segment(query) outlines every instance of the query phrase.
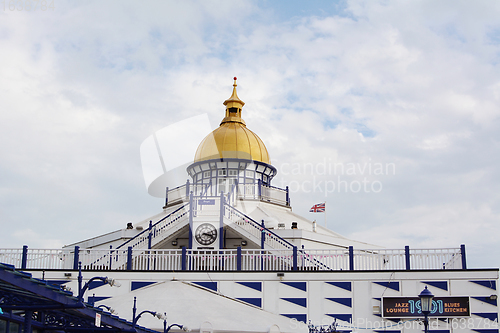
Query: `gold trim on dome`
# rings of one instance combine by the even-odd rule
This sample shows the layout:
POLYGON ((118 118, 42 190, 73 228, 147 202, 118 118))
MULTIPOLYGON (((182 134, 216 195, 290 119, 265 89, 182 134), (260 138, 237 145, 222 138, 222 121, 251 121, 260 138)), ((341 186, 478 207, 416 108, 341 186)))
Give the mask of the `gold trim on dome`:
POLYGON ((225 116, 219 127, 207 136, 199 145, 195 155, 194 162, 205 161, 205 160, 225 158, 233 158, 259 161, 270 165, 270 158, 267 149, 262 141, 256 134, 246 127, 245 121, 241 118, 241 112, 242 108, 245 103, 238 98, 236 90, 237 85, 235 76, 234 80, 232 96, 223 103, 226 107, 225 116))

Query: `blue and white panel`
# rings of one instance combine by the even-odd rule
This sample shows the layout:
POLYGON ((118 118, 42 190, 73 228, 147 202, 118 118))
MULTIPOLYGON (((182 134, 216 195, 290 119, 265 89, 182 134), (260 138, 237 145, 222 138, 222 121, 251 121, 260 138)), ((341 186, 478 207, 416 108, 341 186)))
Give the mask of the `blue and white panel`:
POLYGON ((308 294, 307 289, 307 282, 281 282, 278 286, 278 313, 289 318, 298 320, 306 323, 307 321, 308 294))
POLYGON ((254 281, 248 282, 243 281, 241 282, 235 282, 233 286, 233 297, 248 304, 262 308, 262 297, 263 283, 259 281, 258 282, 254 281))

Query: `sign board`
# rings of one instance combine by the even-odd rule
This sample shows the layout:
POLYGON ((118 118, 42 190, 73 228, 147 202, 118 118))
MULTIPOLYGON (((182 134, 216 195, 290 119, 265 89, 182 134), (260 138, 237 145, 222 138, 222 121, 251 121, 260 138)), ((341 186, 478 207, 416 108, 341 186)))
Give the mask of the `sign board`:
POLYGON ((96 312, 95 325, 96 327, 100 327, 101 325, 101 314, 97 313, 96 312))
POLYGON ((199 199, 198 202, 199 205, 215 205, 215 199, 199 199))
MULTIPOLYGON (((397 318, 412 317, 422 317, 423 315, 421 311, 420 299, 417 297, 384 297, 382 300, 382 317, 393 317, 397 318)), ((466 317, 470 315, 469 297, 433 297, 431 312, 430 312, 429 317, 439 317, 443 318, 450 317, 466 317)))

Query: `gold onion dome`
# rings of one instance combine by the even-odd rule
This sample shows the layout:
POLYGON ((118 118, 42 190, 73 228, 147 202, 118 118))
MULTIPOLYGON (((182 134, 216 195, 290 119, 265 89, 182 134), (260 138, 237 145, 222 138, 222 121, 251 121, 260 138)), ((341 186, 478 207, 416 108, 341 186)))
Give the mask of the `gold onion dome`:
POLYGON ((241 116, 241 112, 242 108, 245 103, 238 98, 236 90, 237 85, 235 76, 234 80, 232 96, 223 103, 226 107, 225 116, 221 122, 219 127, 202 140, 195 154, 194 162, 197 162, 214 159, 229 158, 244 159, 258 161, 270 164, 270 158, 267 150, 262 140, 253 132, 247 128, 245 123, 241 116))

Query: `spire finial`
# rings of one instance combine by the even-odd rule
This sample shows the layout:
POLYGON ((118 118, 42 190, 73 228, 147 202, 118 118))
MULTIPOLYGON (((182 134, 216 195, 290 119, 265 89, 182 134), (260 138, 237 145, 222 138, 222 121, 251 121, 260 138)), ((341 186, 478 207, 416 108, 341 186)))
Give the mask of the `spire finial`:
POLYGON ((230 121, 242 123, 244 124, 244 122, 241 118, 241 110, 245 103, 239 99, 236 88, 237 86, 237 77, 234 77, 234 81, 232 94, 230 98, 224 101, 223 103, 226 107, 226 113, 224 118, 221 124, 225 122, 230 122, 230 121))

